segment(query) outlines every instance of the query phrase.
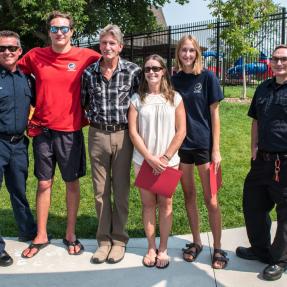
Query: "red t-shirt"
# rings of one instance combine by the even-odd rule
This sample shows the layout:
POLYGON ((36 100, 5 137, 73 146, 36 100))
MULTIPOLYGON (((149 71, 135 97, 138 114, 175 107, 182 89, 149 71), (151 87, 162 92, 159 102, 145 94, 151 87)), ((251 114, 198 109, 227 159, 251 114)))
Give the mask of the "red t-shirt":
POLYGON ((34 74, 36 81, 36 101, 35 110, 31 122, 31 124, 44 126, 51 129, 61 131, 77 131, 83 126, 84 120, 84 116, 80 100, 81 78, 83 72, 86 67, 96 61, 100 58, 100 54, 90 49, 73 47, 69 52, 61 54, 53 51, 50 46, 45 48, 33 48, 19 60, 18 64, 25 74, 34 74))

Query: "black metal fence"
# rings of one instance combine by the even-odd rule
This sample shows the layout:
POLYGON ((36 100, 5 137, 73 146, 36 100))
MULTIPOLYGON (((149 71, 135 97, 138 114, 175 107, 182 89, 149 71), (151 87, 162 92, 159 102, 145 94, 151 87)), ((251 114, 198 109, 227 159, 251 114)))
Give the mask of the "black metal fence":
MULTIPOLYGON (((175 53, 175 49, 178 41, 183 35, 190 34, 194 35, 198 40, 201 46, 204 64, 205 67, 215 73, 221 81, 223 85, 232 84, 240 84, 242 81, 242 59, 232 59, 229 48, 220 37, 220 32, 222 28, 229 24, 222 21, 213 20, 201 22, 174 26, 154 32, 143 34, 125 36, 124 41, 124 48, 122 54, 123 57, 141 65, 146 56, 156 53, 162 56, 166 61, 170 72, 173 72, 175 53)), ((257 48, 259 52, 258 57, 252 57, 246 56, 245 63, 247 78, 247 84, 256 85, 263 80, 273 75, 270 68, 270 59, 272 51, 276 45, 286 43, 286 35, 287 15, 286 8, 283 8, 275 14, 271 15, 268 20, 264 24, 261 30, 254 35, 253 47, 257 48)), ((98 43, 85 42, 85 46, 93 47, 98 50, 98 43)))

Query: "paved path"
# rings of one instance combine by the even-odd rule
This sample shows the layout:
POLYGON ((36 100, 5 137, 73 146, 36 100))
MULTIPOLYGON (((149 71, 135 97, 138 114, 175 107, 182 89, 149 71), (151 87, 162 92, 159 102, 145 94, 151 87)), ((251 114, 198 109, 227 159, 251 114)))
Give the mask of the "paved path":
MULTIPOLYGON (((181 259, 181 250, 191 237, 190 235, 183 235, 170 237, 169 244, 170 265, 167 269, 161 270, 154 268, 147 268, 142 266, 142 258, 145 253, 147 244, 145 239, 130 239, 124 260, 114 265, 105 263, 98 265, 91 264, 90 259, 97 246, 96 241, 82 239, 86 252, 79 256, 69 256, 60 240, 52 240, 52 244, 40 251, 38 255, 31 259, 21 259, 20 253, 28 244, 18 242, 11 238, 6 238, 7 250, 14 259, 14 265, 7 267, 0 267, 0 287, 91 287, 95 286, 104 287, 147 287, 151 286, 158 287, 224 287, 263 287, 267 286, 278 287, 287 287, 287 274, 283 274, 282 279, 272 282, 264 281, 260 274, 265 265, 255 261, 247 261, 236 257, 235 250, 238 245, 248 246, 245 228, 224 230, 222 240, 224 248, 228 253, 230 260, 228 266, 225 270, 213 270, 210 266, 211 262, 212 242, 212 237, 210 233, 202 233, 204 248, 197 261, 189 264, 181 259)), ((273 226, 273 236, 275 226, 273 226)))

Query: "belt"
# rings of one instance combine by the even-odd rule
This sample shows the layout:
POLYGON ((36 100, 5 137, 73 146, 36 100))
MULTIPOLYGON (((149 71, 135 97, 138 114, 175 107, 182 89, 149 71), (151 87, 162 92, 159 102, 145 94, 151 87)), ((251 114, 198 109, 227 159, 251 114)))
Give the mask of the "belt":
POLYGON ((91 127, 108 132, 114 132, 123 130, 127 130, 128 128, 128 124, 110 124, 96 123, 92 123, 91 121, 90 125, 91 127))
POLYGON ((4 133, 0 133, 0 139, 8 141, 11 143, 16 143, 20 141, 24 136, 24 134, 18 135, 9 135, 4 133))
POLYGON ((283 152, 275 153, 267 152, 259 150, 257 152, 257 157, 262 160, 265 161, 275 161, 276 159, 285 160, 287 159, 287 153, 283 152))

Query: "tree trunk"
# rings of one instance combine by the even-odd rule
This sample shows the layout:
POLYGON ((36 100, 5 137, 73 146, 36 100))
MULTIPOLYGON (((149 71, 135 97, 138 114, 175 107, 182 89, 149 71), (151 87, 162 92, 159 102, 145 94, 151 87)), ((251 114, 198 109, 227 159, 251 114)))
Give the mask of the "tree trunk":
POLYGON ((242 56, 242 72, 243 86, 242 97, 240 98, 245 99, 246 99, 247 90, 246 85, 246 77, 245 62, 245 58, 246 57, 242 56))

